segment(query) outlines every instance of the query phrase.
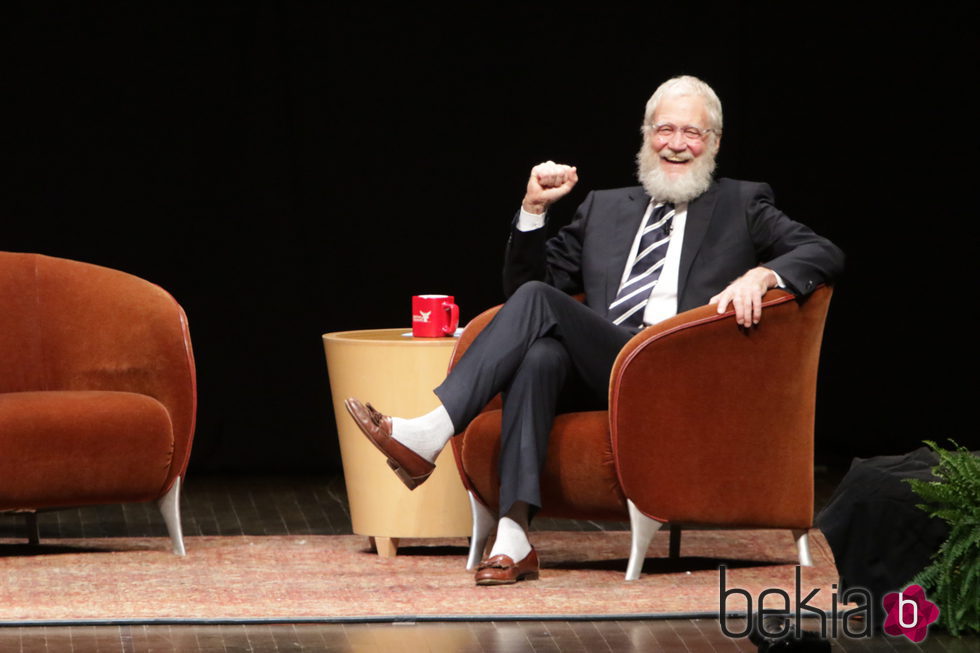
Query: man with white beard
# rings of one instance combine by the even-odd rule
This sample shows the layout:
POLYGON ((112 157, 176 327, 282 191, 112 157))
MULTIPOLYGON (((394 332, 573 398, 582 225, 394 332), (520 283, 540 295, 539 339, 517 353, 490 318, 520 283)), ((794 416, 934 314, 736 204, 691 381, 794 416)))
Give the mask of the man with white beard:
POLYGON ((548 240, 543 228, 548 207, 571 191, 579 179, 576 167, 547 161, 532 168, 521 208, 513 223, 504 263, 505 303, 435 392, 442 404, 432 412, 413 419, 390 418, 352 397, 345 402, 349 413, 411 490, 431 475, 436 457, 454 433, 461 433, 494 395, 503 392, 500 468, 500 515, 493 549, 475 573, 478 585, 508 584, 538 577, 538 557, 527 537, 528 520, 541 505, 539 477, 554 416, 566 410, 603 409, 607 404, 609 374, 618 352, 638 331, 682 311, 711 303, 720 314, 733 307, 737 325, 749 329, 760 322, 762 297, 768 289, 779 286, 802 295, 836 278, 843 268, 843 253, 829 241, 776 209, 768 185, 712 177, 722 132, 722 107, 714 91, 698 78, 682 76, 664 82, 648 101, 642 130, 644 138, 637 157, 641 186, 590 192, 571 222, 548 240), (570 297, 585 292, 584 304, 570 297))

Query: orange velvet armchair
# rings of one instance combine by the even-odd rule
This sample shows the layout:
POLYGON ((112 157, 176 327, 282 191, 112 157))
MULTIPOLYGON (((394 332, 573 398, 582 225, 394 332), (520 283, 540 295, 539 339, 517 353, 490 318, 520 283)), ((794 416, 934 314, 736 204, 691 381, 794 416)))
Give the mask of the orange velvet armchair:
MULTIPOLYGON (((790 529, 797 541, 801 565, 811 565, 806 536, 813 518, 813 443, 817 369, 824 325, 832 290, 824 286, 802 300, 780 289, 766 293, 761 323, 750 331, 736 326, 732 311, 719 316, 713 306, 698 307, 643 330, 628 342, 616 360, 610 377, 609 410, 561 414, 554 423, 542 478, 542 516, 630 521, 633 538, 626 580, 637 580, 652 536, 664 523, 671 526, 671 555, 678 555, 681 527, 693 526, 790 529)), ((495 398, 452 443, 464 485, 470 493, 474 525, 468 567, 477 565, 496 521, 499 490, 500 398, 495 398)), ((496 312, 496 307, 478 316, 467 326, 454 352, 453 365, 496 312)))
POLYGON ((0 511, 23 511, 33 517, 31 541, 37 541, 36 510, 111 503, 158 501, 176 554, 184 554, 179 515, 179 491, 191 449, 196 410, 195 368, 186 317, 178 303, 163 289, 130 274, 86 263, 33 254, 0 252, 0 511))

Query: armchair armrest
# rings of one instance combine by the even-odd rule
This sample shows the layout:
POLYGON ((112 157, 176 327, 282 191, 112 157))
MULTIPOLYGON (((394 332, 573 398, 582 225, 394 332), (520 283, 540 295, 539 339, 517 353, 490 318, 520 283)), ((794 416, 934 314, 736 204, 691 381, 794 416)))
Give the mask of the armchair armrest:
POLYGON ((731 311, 719 316, 713 306, 699 307, 642 331, 624 347, 613 367, 610 386, 610 429, 620 482, 627 497, 646 515, 662 521, 741 526, 808 527, 812 520, 813 427, 817 369, 822 332, 831 293, 826 287, 801 300, 779 289, 765 295, 762 323, 751 329, 737 328, 731 311))
POLYGON ((191 450, 196 416, 196 373, 187 318, 182 308, 169 293, 157 285, 125 272, 86 263, 37 255, 18 255, 35 257, 35 288, 37 317, 43 327, 38 346, 42 353, 45 390, 99 390, 132 392, 153 397, 167 408, 172 424, 174 440, 173 461, 167 484, 185 471, 191 450))
MULTIPOLYGON (((475 317, 465 326, 463 331, 456 343, 449 365, 450 372, 475 339, 490 322, 496 314, 502 308, 502 304, 486 310, 475 317)), ((484 409, 484 411, 489 410, 500 409, 502 405, 499 395, 492 399, 484 409)))
POLYGON ((498 305, 486 310, 475 317, 465 326, 463 331, 457 341, 450 362, 449 367, 450 371, 456 364, 475 339, 489 323, 502 307, 502 305, 498 305))

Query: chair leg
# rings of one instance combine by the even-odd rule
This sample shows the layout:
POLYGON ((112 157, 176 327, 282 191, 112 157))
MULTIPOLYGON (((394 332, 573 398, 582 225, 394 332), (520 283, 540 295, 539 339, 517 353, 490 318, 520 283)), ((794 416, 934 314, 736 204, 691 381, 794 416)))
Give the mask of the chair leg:
POLYGON ((26 528, 29 545, 39 545, 40 541, 38 518, 37 512, 33 510, 25 513, 26 528))
POLYGON ((678 524, 670 524, 669 529, 670 536, 669 539, 669 558, 678 558, 680 554, 682 527, 678 524))
POLYGON ((181 482, 181 477, 177 476, 170 490, 156 502, 163 517, 173 545, 173 552, 177 555, 182 556, 186 554, 183 542, 179 505, 181 482))
POLYGON ((663 523, 648 517, 638 510, 632 500, 627 500, 631 526, 631 551, 625 579, 629 581, 638 580, 646 554, 653 536, 661 527, 663 523))
POLYGON ((470 540, 470 546, 466 570, 474 570, 482 560, 485 548, 490 535, 496 525, 497 520, 490 510, 477 499, 472 492, 468 492, 471 507, 473 528, 470 540))
POLYGON ((808 540, 808 529, 794 529, 792 532, 797 544, 800 566, 813 566, 813 564, 809 549, 808 540))

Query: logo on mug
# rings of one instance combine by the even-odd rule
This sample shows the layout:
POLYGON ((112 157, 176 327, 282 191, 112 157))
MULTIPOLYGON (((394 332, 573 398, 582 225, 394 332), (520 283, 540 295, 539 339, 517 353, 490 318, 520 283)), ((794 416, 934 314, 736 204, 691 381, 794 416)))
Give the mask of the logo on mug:
POLYGON ((459 310, 452 295, 428 294, 412 296, 412 330, 413 336, 423 338, 436 338, 454 335, 458 325, 459 315, 459 310))

